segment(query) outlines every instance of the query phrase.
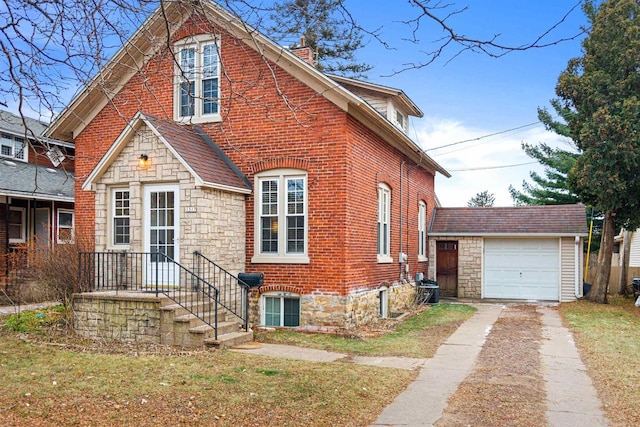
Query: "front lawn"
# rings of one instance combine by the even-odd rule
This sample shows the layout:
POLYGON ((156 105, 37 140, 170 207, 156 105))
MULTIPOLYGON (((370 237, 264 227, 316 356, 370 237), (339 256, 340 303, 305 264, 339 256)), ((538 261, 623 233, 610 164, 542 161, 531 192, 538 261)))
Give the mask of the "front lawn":
POLYGON ((616 296, 612 296, 608 305, 590 303, 585 301, 560 305, 560 310, 566 325, 572 330, 583 361, 602 401, 607 416, 614 425, 640 425, 638 405, 640 401, 640 308, 634 306, 634 300, 616 296))
POLYGON ((390 320, 386 326, 391 325, 390 330, 375 336, 379 331, 373 328, 371 336, 364 339, 359 336, 363 331, 354 330, 351 334, 343 332, 339 333, 312 333, 296 332, 284 329, 272 331, 256 331, 255 336, 258 341, 307 347, 343 353, 370 356, 398 356, 422 358, 432 358, 438 348, 461 324, 475 313, 477 309, 468 305, 454 304, 440 304, 434 306, 430 306, 425 310, 402 321, 394 324, 390 320))

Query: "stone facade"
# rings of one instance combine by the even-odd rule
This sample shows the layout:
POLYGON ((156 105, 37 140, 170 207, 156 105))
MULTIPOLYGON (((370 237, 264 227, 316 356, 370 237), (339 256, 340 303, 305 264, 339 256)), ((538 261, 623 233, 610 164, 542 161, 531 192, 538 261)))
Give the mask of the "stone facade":
POLYGON ((76 294, 74 298, 74 330, 78 335, 96 340, 132 342, 161 343, 161 313, 160 309, 163 299, 152 294, 124 294, 120 297, 116 292, 104 293, 76 294))
POLYGON ((149 184, 170 183, 178 184, 180 189, 179 263, 190 267, 193 252, 197 250, 233 274, 245 270, 245 195, 197 186, 192 175, 158 139, 152 131, 143 126, 135 135, 100 178, 97 184, 95 193, 96 213, 95 233, 96 251, 125 250, 136 252, 145 252, 143 234, 144 212, 143 208, 144 186, 149 184), (112 228, 109 219, 111 215, 111 192, 112 188, 124 188, 130 191, 130 246, 116 246, 111 243, 112 228), (151 164, 143 170, 138 164, 139 153, 147 153, 151 164))
MULTIPOLYGON (((415 301, 415 284, 406 282, 401 284, 395 283, 389 286, 382 286, 376 289, 364 289, 346 296, 334 295, 325 295, 312 294, 300 295, 300 326, 335 326, 348 328, 376 322, 380 317, 380 299, 386 292, 387 302, 387 316, 390 317, 394 313, 400 313, 409 310, 415 301)), ((268 292, 279 292, 272 286, 250 293, 250 320, 252 325, 260 325, 260 296, 268 292)))
POLYGON ((431 261, 429 271, 429 278, 434 280, 437 276, 436 266, 437 264, 437 258, 436 244, 438 240, 454 241, 458 242, 458 298, 482 298, 482 270, 483 238, 470 236, 447 236, 429 239, 429 248, 431 256, 431 261))

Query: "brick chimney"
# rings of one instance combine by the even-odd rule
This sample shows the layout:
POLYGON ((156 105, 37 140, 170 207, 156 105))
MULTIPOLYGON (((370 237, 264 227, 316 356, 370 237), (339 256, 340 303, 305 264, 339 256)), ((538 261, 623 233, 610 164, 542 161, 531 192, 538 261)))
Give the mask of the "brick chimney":
POLYGON ((291 52, 299 58, 306 62, 315 68, 314 54, 311 48, 307 46, 304 37, 301 37, 299 46, 294 47, 290 48, 291 52))

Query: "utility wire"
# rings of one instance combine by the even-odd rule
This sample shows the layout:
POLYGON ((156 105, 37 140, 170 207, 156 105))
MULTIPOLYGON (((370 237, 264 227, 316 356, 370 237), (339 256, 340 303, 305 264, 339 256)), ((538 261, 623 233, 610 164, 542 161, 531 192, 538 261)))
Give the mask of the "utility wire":
POLYGON ((517 164, 488 167, 469 168, 463 169, 448 169, 448 171, 453 172, 475 171, 506 168, 513 167, 539 163, 536 161, 531 161, 533 162, 528 162, 517 164))
POLYGON ((470 142, 476 141, 494 136, 506 133, 540 124, 541 122, 537 121, 531 123, 513 128, 498 132, 470 139, 460 141, 431 148, 423 150, 426 151, 431 151, 452 146, 470 142))

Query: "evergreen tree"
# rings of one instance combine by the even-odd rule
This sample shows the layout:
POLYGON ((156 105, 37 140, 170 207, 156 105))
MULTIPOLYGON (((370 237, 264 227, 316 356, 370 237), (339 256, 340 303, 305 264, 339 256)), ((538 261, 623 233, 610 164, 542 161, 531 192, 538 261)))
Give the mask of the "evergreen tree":
POLYGON ((587 37, 583 42, 583 56, 570 60, 566 70, 560 75, 556 89, 562 107, 570 110, 572 114, 568 123, 570 132, 581 154, 568 175, 568 186, 586 204, 600 207, 604 213, 601 243, 593 288, 586 298, 592 301, 606 303, 616 222, 628 229, 635 229, 640 223, 640 126, 640 58, 640 6, 636 0, 606 0, 597 7, 593 1, 586 1, 583 7, 591 25, 587 37))
POLYGON ((363 78, 372 66, 356 61, 355 52, 364 46, 362 33, 342 4, 342 0, 283 0, 276 3, 271 18, 274 24, 270 31, 270 37, 279 42, 297 40, 289 47, 297 47, 298 40, 302 39, 305 45, 312 49, 317 68, 324 72, 338 74, 346 77, 363 78))
POLYGON ((492 207, 495 202, 495 197, 493 193, 489 193, 488 190, 483 191, 477 194, 468 201, 467 206, 470 207, 492 207))

